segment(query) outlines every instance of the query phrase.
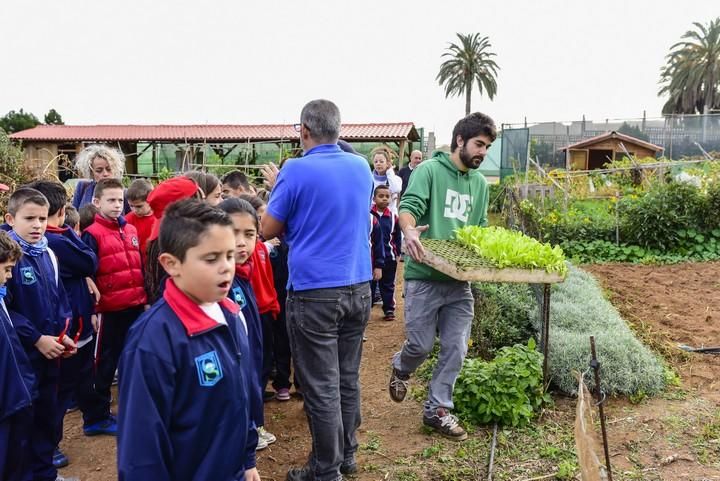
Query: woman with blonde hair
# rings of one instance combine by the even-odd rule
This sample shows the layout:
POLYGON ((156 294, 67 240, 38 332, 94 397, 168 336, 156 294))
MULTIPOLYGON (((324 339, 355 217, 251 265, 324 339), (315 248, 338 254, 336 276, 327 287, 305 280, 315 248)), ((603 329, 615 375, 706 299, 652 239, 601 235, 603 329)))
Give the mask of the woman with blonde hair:
POLYGON ((392 212, 396 214, 398 213, 399 196, 403 186, 401 177, 394 173, 392 159, 394 153, 387 146, 381 146, 371 150, 371 159, 374 167, 373 174, 374 188, 380 185, 387 185, 391 193, 391 201, 389 207, 392 212))
MULTIPOLYGON (((78 210, 83 206, 92 202, 94 189, 98 181, 105 178, 113 178, 122 179, 125 168, 125 156, 119 151, 106 145, 95 144, 86 147, 78 155, 75 162, 76 169, 85 180, 81 180, 76 186, 72 204, 78 210)), ((129 208, 125 202, 124 212, 128 212, 129 208)))

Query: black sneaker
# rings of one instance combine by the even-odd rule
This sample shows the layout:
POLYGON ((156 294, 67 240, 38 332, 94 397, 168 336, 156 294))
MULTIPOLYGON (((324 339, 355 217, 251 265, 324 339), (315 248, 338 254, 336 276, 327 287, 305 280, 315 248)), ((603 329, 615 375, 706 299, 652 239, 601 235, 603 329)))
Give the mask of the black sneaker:
POLYGON ((399 403, 403 401, 407 395, 409 375, 402 375, 394 368, 393 368, 389 384, 389 393, 392 400, 399 403))
POLYGON ((314 477, 309 466, 307 465, 300 468, 291 468, 288 472, 286 477, 286 481, 313 481, 314 477))
POLYGON ((343 475, 350 475, 355 474, 358 472, 358 468, 357 464, 354 459, 351 461, 343 462, 343 463, 340 467, 340 473, 343 475))
POLYGON ((459 425, 457 417, 452 414, 445 408, 437 408, 435 412, 431 417, 426 414, 423 415, 423 424, 433 429, 440 434, 449 439, 457 441, 461 441, 467 439, 468 436, 465 430, 459 425))

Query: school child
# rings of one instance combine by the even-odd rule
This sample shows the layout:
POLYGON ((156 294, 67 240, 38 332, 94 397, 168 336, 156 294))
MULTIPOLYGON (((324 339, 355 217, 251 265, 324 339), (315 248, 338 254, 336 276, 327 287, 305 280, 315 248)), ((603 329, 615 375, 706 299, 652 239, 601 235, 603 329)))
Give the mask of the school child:
POLYGON ((79 235, 81 231, 79 226, 80 220, 79 213, 72 204, 66 202, 65 209, 65 224, 70 228, 74 230, 79 235))
MULTIPOLYGON (((269 391, 264 391, 275 365, 274 350, 274 332, 273 327, 276 323, 281 310, 276 290, 270 256, 270 251, 279 241, 272 243, 266 242, 260 231, 259 236, 260 242, 256 242, 251 261, 253 266, 251 278, 251 286, 257 300, 258 308, 261 318, 263 334, 263 356, 260 382, 263 388, 263 400, 270 400, 276 397, 276 393, 269 391)), ((238 198, 248 201, 256 211, 259 224, 266 209, 266 204, 257 196, 242 193, 238 198)))
POLYGON ((246 175, 242 172, 238 170, 234 170, 225 174, 222 179, 222 194, 225 199, 238 197, 242 194, 246 194, 255 195, 256 191, 254 187, 250 183, 246 175))
POLYGON ((74 354, 76 346, 71 337, 65 334, 73 328, 70 322, 72 317, 58 269, 57 257, 49 247, 45 233, 47 225, 49 203, 43 194, 32 188, 20 188, 9 197, 5 219, 11 230, 8 235, 20 245, 23 255, 12 270, 12 278, 7 283, 7 294, 5 299, 10 318, 22 343, 33 370, 37 395, 32 407, 32 426, 30 432, 29 454, 32 474, 30 478, 36 480, 53 480, 63 478, 57 476, 57 470, 52 461, 54 451, 58 441, 57 424, 62 413, 57 401, 58 377, 58 358, 74 354))
POLYGON ((117 435, 117 422, 110 409, 111 397, 111 386, 128 329, 144 310, 146 298, 139 242, 135 227, 128 224, 122 215, 124 194, 123 186, 118 179, 106 178, 98 181, 94 192, 93 203, 99 210, 94 222, 82 233, 82 240, 97 254, 98 266, 96 274, 96 283, 100 293, 100 299, 95 309, 98 315, 93 400, 90 407, 83 414, 85 435, 90 436, 101 434, 117 435))
POLYGON ((152 208, 147 201, 148 196, 153 189, 152 183, 146 179, 136 179, 131 183, 126 192, 127 200, 132 211, 125 216, 127 223, 135 227, 138 233, 141 254, 144 258, 146 254, 146 244, 151 234, 155 219, 152 208))
MULTIPOLYGON (((287 264, 288 254, 288 244, 281 239, 274 239, 264 242, 270 261, 273 284, 279 310, 267 329, 266 322, 263 322, 263 340, 264 344, 263 361, 264 366, 263 370, 265 375, 274 367, 275 371, 272 377, 272 386, 275 391, 274 398, 282 402, 290 400, 290 389, 292 385, 290 381, 292 357, 286 323, 285 306, 287 295, 288 268, 287 264), (267 350, 271 346, 271 362, 268 366, 267 350), (271 343, 267 342, 270 337, 271 343)), ((256 210, 260 222, 266 208, 266 203, 260 197, 242 193, 238 198, 249 201, 256 210)), ((257 290, 253 284, 253 289, 257 295, 257 290)), ((300 389, 296 381, 296 389, 300 389)), ((259 236, 264 239, 261 231, 259 236)), ((264 395, 265 400, 269 396, 264 395)))
POLYGON ((257 450, 263 449, 276 441, 276 437, 264 429, 264 418, 263 395, 265 386, 262 382, 263 342, 262 320, 259 313, 255 294, 251 286, 252 272, 256 267, 253 262, 253 256, 257 243, 259 223, 255 209, 246 201, 234 197, 223 202, 217 207, 229 214, 233 222, 236 236, 236 249, 235 253, 236 271, 229 297, 239 305, 248 329, 249 346, 254 369, 252 378, 253 384, 251 400, 251 417, 258 428, 258 438, 257 450))
POLYGON ((95 215, 100 212, 95 205, 91 204, 85 204, 78 210, 79 220, 79 227, 80 233, 84 232, 95 220, 95 215))
POLYGON ((187 481, 214 480, 261 481, 254 462, 257 432, 249 413, 252 367, 246 327, 238 316, 238 306, 227 298, 235 272, 235 238, 232 221, 227 214, 195 198, 174 203, 168 208, 161 222, 159 241, 161 247, 160 262, 169 275, 163 295, 131 328, 120 363, 118 461, 119 480, 187 481))
POLYGON ((184 176, 178 176, 164 181, 158 184, 146 198, 155 218, 152 230, 146 246, 145 277, 145 284, 149 305, 162 296, 163 286, 167 275, 161 267, 158 260, 160 254, 158 239, 161 220, 167 207, 174 202, 193 197, 200 198, 199 185, 193 180, 184 176))
MULTIPOLYGON (((61 414, 58 423, 58 440, 62 439, 63 416, 64 410, 68 408, 73 397, 83 412, 89 409, 92 396, 93 348, 93 328, 91 323, 94 310, 95 298, 90 294, 89 285, 95 285, 90 278, 95 275, 97 268, 97 258, 95 254, 65 222, 67 192, 60 182, 45 180, 38 180, 27 185, 42 193, 48 200, 49 206, 46 235, 49 248, 57 255, 59 272, 72 313, 72 328, 65 334, 77 342, 77 354, 60 362, 60 377, 58 393, 58 402, 61 414)), ((65 467, 70 461, 58 447, 54 454, 53 461, 56 467, 65 467)))
POLYGON ((381 238, 385 255, 381 268, 381 279, 375 279, 375 272, 373 279, 372 292, 378 285, 382 301, 382 306, 385 321, 395 321, 395 300, 394 296, 395 286, 395 278, 397 267, 397 260, 400 254, 401 232, 397 214, 393 213, 389 206, 392 201, 390 188, 385 185, 378 185, 374 191, 373 204, 370 212, 377 221, 380 228, 381 238))
POLYGON ((28 478, 29 462, 28 442, 32 427, 32 402, 37 393, 35 386, 35 378, 32 367, 10 319, 4 300, 6 293, 6 283, 12 276, 12 270, 22 255, 20 247, 6 232, 0 230, 0 384, 4 393, 0 398, 0 480, 19 481, 28 478))

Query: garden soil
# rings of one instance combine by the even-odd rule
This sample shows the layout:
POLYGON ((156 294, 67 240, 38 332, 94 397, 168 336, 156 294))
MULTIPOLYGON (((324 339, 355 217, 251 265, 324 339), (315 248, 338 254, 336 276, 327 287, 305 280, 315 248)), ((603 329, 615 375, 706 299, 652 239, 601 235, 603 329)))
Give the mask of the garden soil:
MULTIPOLYGON (((615 479, 682 480, 720 479, 718 460, 699 459, 702 454, 692 444, 710 416, 719 409, 718 382, 720 375, 720 358, 695 356, 674 366, 684 381, 677 398, 657 398, 634 405, 623 399, 609 399, 606 412, 615 479), (642 473, 641 477, 624 477, 631 472, 642 473), (688 438, 672 439, 679 432, 688 438)), ((380 307, 374 307, 367 331, 361 370, 363 424, 359 430, 360 450, 358 454, 360 473, 352 478, 364 481, 407 479, 407 465, 411 464, 418 476, 413 479, 426 481, 440 479, 421 453, 438 440, 421 428, 421 404, 411 398, 398 405, 389 399, 387 385, 391 357, 404 340, 401 296, 398 295, 398 319, 393 322, 383 322, 380 307)), ((720 340, 720 263, 710 264, 687 264, 668 267, 594 266, 590 269, 610 292, 612 300, 625 316, 645 322, 674 341, 694 346, 717 344, 720 340)), ((289 467, 303 464, 311 447, 301 398, 295 395, 287 402, 272 401, 266 404, 266 428, 277 436, 277 442, 258 454, 258 465, 263 480, 284 480, 289 467)), ((62 447, 71 460, 70 466, 60 471, 64 476, 79 476, 82 481, 108 481, 117 479, 115 439, 107 436, 86 437, 82 434, 80 414, 76 412, 66 417, 62 447)), ((575 400, 557 396, 555 407, 544 417, 562 421, 571 432, 574 420, 575 400)), ((554 467, 546 462, 540 463, 526 477, 542 476, 551 480, 554 467)), ((472 437, 486 443, 488 431, 480 428, 472 437)), ((496 479, 512 479, 502 476, 496 467, 496 479)))

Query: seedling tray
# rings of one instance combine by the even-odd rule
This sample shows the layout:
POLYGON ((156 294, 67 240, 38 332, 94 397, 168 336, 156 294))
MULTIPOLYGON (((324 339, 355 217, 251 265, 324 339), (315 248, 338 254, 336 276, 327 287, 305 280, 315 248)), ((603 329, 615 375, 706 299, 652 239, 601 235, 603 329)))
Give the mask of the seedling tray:
POLYGON ((550 273, 541 269, 496 268, 486 259, 479 256, 472 250, 453 240, 423 239, 421 241, 425 249, 424 263, 445 274, 455 279, 466 281, 522 283, 530 283, 547 284, 560 283, 564 281, 564 277, 556 273, 550 273))

